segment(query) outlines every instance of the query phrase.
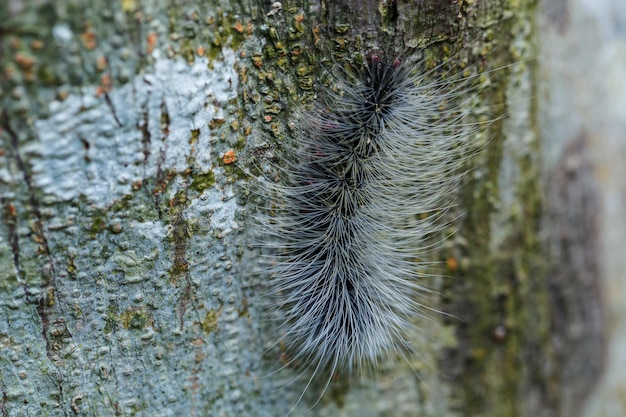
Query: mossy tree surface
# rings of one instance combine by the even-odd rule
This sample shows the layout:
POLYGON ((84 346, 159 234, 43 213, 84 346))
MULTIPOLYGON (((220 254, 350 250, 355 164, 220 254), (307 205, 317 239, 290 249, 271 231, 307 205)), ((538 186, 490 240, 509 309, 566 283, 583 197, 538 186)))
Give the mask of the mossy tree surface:
MULTIPOLYGON (((604 320, 599 286, 598 235, 594 160, 586 160, 586 140, 555 148, 550 135, 558 135, 535 120, 545 105, 535 87, 539 61, 535 36, 553 36, 549 22, 538 33, 535 1, 335 1, 307 2, 126 0, 107 2, 11 0, 0 5, 0 208, 0 411, 3 416, 42 415, 117 415, 281 416, 298 403, 292 415, 409 416, 574 416, 602 370, 604 320), (252 217, 261 200, 252 192, 254 176, 275 166, 275 155, 282 155, 297 136, 297 121, 338 68, 359 65, 368 51, 419 57, 424 70, 439 67, 438 75, 480 73, 481 94, 473 98, 471 117, 487 126, 470 174, 459 193, 457 231, 435 255, 446 278, 433 284, 442 295, 433 297, 434 307, 451 314, 449 319, 436 315, 420 324, 424 332, 415 339, 415 355, 384 360, 376 371, 345 385, 334 384, 311 411, 324 384, 314 383, 298 404, 307 383, 290 368, 274 374, 285 354, 262 315, 263 267, 250 243, 256 227, 252 217), (570 176, 571 157, 580 162, 570 176), (561 210, 564 205, 581 206, 581 210, 561 210), (564 237, 563 227, 576 231, 564 237)), ((547 22, 560 20, 560 11, 539 9, 547 22)))

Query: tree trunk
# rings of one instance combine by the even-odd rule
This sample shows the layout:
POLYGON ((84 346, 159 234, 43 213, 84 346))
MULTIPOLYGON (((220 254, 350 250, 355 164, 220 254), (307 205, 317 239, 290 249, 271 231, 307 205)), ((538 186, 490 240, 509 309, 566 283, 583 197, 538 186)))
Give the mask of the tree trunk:
POLYGON ((625 191, 622 160, 626 159, 626 85, 622 76, 626 61, 626 8, 616 0, 598 0, 591 8, 581 0, 529 1, 352 0, 314 2, 125 0, 117 2, 9 0, 0 5, 0 200, 0 411, 2 416, 130 416, 284 416, 295 406, 292 415, 393 416, 586 416, 623 416, 626 380, 626 291, 624 280, 625 191), (379 49, 419 55, 426 66, 479 71, 488 81, 471 113, 479 120, 490 120, 485 148, 472 161, 472 169, 459 193, 457 231, 434 255, 443 265, 433 307, 450 314, 421 321, 414 354, 382 362, 377 370, 346 384, 333 383, 318 403, 324 384, 308 385, 294 368, 281 369, 281 349, 263 311, 263 281, 267 276, 251 243, 258 229, 253 218, 260 202, 251 189, 252 174, 289 145, 297 115, 309 107, 329 71, 358 61, 359 53, 379 49))

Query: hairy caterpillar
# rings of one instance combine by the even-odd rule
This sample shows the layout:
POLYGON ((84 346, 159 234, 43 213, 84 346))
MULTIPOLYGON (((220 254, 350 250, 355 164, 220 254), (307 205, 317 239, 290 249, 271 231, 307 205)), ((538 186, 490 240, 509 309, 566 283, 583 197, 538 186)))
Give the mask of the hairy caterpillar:
POLYGON ((390 60, 378 54, 370 54, 365 64, 354 72, 342 71, 337 81, 338 87, 325 92, 315 110, 302 117, 295 150, 286 163, 282 185, 273 184, 275 214, 269 227, 272 265, 268 286, 279 317, 279 330, 291 356, 289 361, 311 370, 313 375, 327 371, 326 386, 335 373, 351 375, 374 364, 380 357, 407 349, 406 331, 414 325, 414 317, 431 308, 420 303, 419 296, 430 291, 423 282, 426 252, 432 249, 428 239, 448 226, 444 216, 453 203, 456 188, 463 175, 462 166, 477 148, 472 137, 480 130, 477 124, 466 120, 473 89, 471 77, 459 80, 436 78, 434 72, 416 73, 411 63, 398 59, 390 60))

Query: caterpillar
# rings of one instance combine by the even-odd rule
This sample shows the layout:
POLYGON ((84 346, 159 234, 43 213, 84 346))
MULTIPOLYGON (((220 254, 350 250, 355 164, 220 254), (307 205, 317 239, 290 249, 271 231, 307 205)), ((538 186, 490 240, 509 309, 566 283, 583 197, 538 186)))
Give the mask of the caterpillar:
POLYGON ((398 58, 390 60, 382 54, 370 53, 362 67, 352 71, 339 71, 336 88, 324 91, 315 109, 300 118, 295 149, 282 169, 282 184, 272 184, 274 214, 267 228, 271 262, 268 288, 279 322, 277 327, 291 357, 288 361, 312 370, 312 378, 323 371, 327 377, 326 388, 334 374, 352 375, 376 363, 380 358, 409 348, 406 336, 416 317, 433 308, 420 302, 420 296, 432 292, 422 279, 429 275, 426 253, 434 248, 430 239, 447 227, 446 213, 453 206, 455 191, 463 175, 463 167, 476 148, 473 137, 479 130, 478 124, 466 121, 473 90, 471 77, 460 80, 434 78, 435 70, 424 73, 414 71, 414 63, 398 58))

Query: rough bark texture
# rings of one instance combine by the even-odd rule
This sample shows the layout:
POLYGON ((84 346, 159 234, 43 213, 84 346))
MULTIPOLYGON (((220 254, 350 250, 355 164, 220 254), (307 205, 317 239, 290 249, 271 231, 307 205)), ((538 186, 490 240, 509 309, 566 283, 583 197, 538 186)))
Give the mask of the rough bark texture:
POLYGON ((250 243, 258 199, 249 190, 250 177, 289 141, 291 128, 333 66, 358 62, 363 52, 377 48, 422 56, 424 64, 483 71, 491 86, 482 90, 472 114, 485 121, 507 114, 490 125, 485 150, 474 158, 472 171, 460 194, 458 233, 435 255, 448 266, 435 304, 454 318, 424 321, 413 356, 383 362, 376 373, 330 389, 311 411, 322 387, 312 385, 291 415, 396 416, 625 416, 626 306, 624 239, 626 92, 622 69, 626 66, 626 6, 606 0, 587 6, 583 0, 519 1, 329 1, 316 2, 123 0, 114 2, 7 0, 0 5, 0 416, 187 416, 281 416, 288 413, 306 387, 293 370, 272 371, 279 367, 282 353, 262 315, 262 268, 250 243))

